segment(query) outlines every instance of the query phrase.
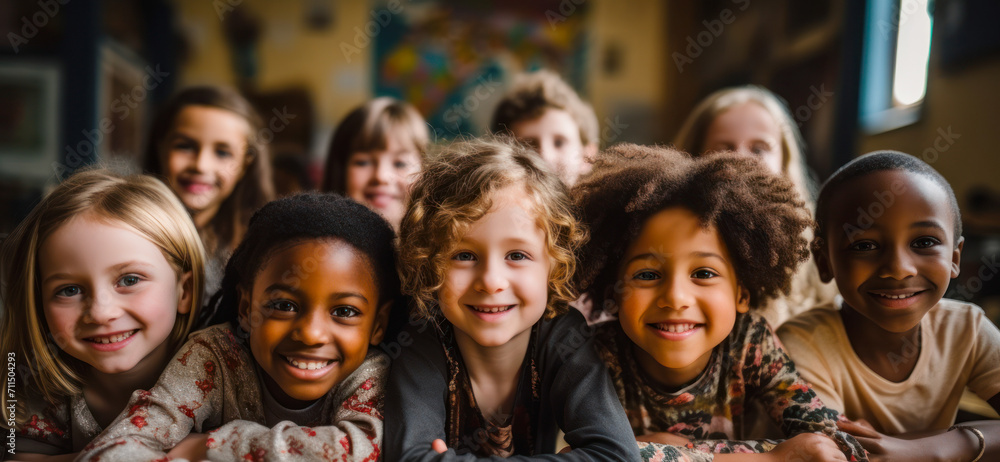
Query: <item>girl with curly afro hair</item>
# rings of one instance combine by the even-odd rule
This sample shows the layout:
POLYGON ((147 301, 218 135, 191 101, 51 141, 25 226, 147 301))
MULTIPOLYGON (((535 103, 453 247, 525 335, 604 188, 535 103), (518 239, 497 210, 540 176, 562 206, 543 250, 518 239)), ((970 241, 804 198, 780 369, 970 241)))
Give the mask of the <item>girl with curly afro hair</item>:
POLYGON ((788 292, 795 269, 808 256, 808 245, 801 232, 813 223, 793 183, 771 172, 756 159, 729 154, 693 159, 681 152, 666 148, 618 145, 602 154, 593 173, 572 191, 593 239, 578 253, 577 285, 593 302, 595 312, 617 314, 617 319, 596 326, 596 340, 646 460, 711 460, 727 460, 731 453, 759 452, 762 460, 782 460, 794 454, 813 460, 862 460, 866 454, 852 437, 836 430, 838 412, 825 407, 796 371, 765 320, 753 311, 777 295, 788 292), (761 406, 789 440, 753 440, 746 409, 761 406))

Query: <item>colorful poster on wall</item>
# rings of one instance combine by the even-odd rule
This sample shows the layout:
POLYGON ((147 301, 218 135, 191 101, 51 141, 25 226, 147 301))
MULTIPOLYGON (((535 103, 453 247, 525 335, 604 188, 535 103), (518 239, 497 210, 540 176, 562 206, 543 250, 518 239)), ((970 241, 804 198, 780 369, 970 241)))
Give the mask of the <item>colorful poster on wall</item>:
POLYGON ((583 0, 499 1, 486 0, 467 2, 455 0, 392 0, 374 8, 373 17, 380 22, 381 32, 375 37, 373 87, 377 95, 393 96, 413 103, 428 121, 435 139, 482 134, 487 128, 494 106, 515 73, 546 68, 556 71, 580 92, 585 90, 587 61, 586 4, 583 0))

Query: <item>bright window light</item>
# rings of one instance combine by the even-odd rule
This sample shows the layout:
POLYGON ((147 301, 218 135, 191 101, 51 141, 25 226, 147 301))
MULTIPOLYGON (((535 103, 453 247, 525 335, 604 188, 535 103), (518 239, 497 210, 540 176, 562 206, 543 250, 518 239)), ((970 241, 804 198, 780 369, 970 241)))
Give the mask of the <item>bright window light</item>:
POLYGON ((928 64, 930 49, 932 22, 928 9, 927 0, 902 0, 899 11, 897 45, 893 86, 893 97, 896 104, 902 106, 908 106, 916 104, 924 98, 926 91, 928 64))

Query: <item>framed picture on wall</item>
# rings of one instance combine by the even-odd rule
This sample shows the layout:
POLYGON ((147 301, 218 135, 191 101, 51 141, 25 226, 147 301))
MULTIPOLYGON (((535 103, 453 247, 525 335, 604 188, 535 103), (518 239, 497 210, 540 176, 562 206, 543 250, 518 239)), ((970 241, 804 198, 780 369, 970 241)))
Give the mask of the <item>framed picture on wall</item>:
POLYGON ((14 177, 26 183, 44 183, 53 173, 58 154, 58 141, 60 137, 58 124, 59 114, 58 110, 60 73, 57 63, 41 61, 35 62, 21 60, 17 62, 0 61, 0 176, 9 178, 14 177))
POLYGON ((99 79, 98 127, 105 131, 99 147, 99 156, 102 161, 120 162, 137 169, 141 166, 143 142, 143 132, 147 115, 150 111, 151 83, 155 83, 146 73, 146 62, 126 48, 111 40, 106 40, 100 50, 101 61, 99 79))

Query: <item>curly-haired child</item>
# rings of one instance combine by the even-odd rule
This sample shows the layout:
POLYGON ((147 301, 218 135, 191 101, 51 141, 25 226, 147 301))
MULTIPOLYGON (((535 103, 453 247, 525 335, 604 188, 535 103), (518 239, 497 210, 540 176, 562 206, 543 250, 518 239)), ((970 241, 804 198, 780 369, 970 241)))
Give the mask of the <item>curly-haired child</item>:
POLYGON ((3 410, 16 414, 10 434, 15 440, 3 455, 27 461, 30 455, 43 455, 47 461, 81 450, 123 411, 133 390, 151 388, 192 329, 200 309, 205 255, 200 236, 182 204, 165 184, 147 175, 123 176, 101 168, 77 173, 60 184, 37 205, 2 244, 2 297, 4 309, 0 311, 0 345, 15 373, 9 373, 2 399, 3 410))
POLYGON ((638 461, 638 450, 604 365, 596 355, 584 317, 566 304, 576 297, 571 287, 575 250, 586 238, 577 221, 563 185, 534 152, 510 140, 477 140, 453 144, 428 164, 414 188, 412 201, 402 223, 400 239, 400 274, 404 291, 417 299, 417 313, 424 319, 400 334, 401 355, 393 361, 386 393, 386 455, 387 460, 471 460, 489 458, 638 461), (554 455, 559 429, 572 449, 566 454, 554 455))
POLYGON ((382 352, 368 347, 381 341, 391 305, 398 293, 392 228, 382 217, 355 201, 332 194, 302 194, 273 201, 254 214, 244 238, 227 265, 221 291, 212 301, 233 321, 196 332, 178 352, 153 388, 133 394, 127 410, 81 454, 85 459, 150 460, 163 457, 192 459, 315 460, 378 460, 382 435, 381 395, 389 358, 382 352))
POLYGON ((840 423, 877 457, 893 457, 908 461, 941 460, 998 460, 1000 456, 1000 421, 976 422, 953 426, 963 390, 969 389, 1000 411, 1000 331, 977 305, 942 298, 952 279, 958 276, 963 242, 960 212, 951 186, 937 171, 916 157, 901 152, 883 151, 858 157, 837 171, 823 186, 817 204, 817 231, 812 250, 821 276, 827 281, 834 279, 841 295, 836 302, 801 314, 777 330, 792 357, 801 363, 802 375, 811 382, 822 399, 853 421, 840 423))
MULTIPOLYGON (((603 153, 592 174, 572 191, 594 238, 579 253, 577 285, 594 299, 594 309, 616 313, 619 319, 597 326, 597 340, 637 440, 686 446, 642 445, 645 459, 710 460, 713 453, 750 452, 759 454, 739 457, 779 460, 796 453, 805 460, 850 460, 866 458, 857 441, 836 428, 837 411, 824 407, 791 363, 765 320, 751 310, 789 288, 791 274, 807 254, 807 243, 800 232, 812 222, 792 184, 768 171, 759 161, 731 154, 695 159, 668 148, 619 145, 603 153), (760 403, 788 439, 781 442, 754 439, 744 411, 754 402, 760 403)), ((731 454, 716 454, 715 460, 727 460, 731 454)))
MULTIPOLYGON (((808 172, 801 134, 786 105, 780 97, 767 89, 755 84, 721 89, 707 96, 689 115, 675 139, 675 147, 696 157, 726 151, 733 151, 745 156, 758 158, 773 172, 790 180, 806 205, 811 211, 816 187, 808 172)), ((790 317, 819 305, 830 302, 837 293, 834 285, 822 282, 813 264, 806 263, 800 265, 792 280, 790 292, 772 298, 757 310, 775 329, 790 317)), ((812 238, 812 228, 804 230, 804 237, 808 240, 812 238)))

